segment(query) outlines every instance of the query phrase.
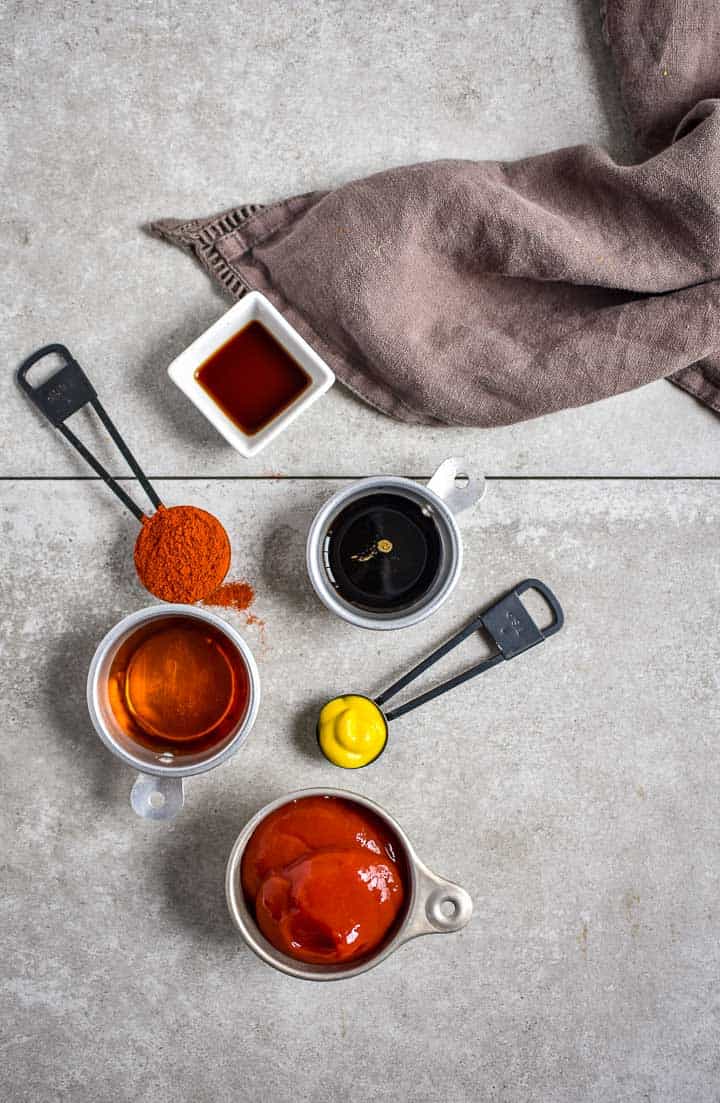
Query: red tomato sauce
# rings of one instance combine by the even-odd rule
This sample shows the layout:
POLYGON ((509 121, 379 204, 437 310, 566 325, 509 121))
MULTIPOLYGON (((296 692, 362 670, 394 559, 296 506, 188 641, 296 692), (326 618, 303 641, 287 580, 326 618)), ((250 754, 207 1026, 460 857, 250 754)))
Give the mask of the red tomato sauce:
POLYGON ((244 895, 262 933, 277 949, 303 962, 317 964, 350 963, 375 953, 397 926, 408 891, 407 875, 400 845, 389 828, 378 817, 357 803, 334 797, 314 796, 290 802, 269 815, 255 830, 242 858, 241 878, 244 895))

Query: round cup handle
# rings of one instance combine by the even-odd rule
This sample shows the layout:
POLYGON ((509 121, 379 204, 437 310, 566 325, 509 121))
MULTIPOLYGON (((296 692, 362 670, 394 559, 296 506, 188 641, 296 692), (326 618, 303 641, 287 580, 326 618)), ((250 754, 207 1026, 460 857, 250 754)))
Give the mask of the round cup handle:
POLYGON ((182 809, 184 802, 184 786, 182 777, 153 776, 139 773, 130 793, 130 803, 136 814, 142 818, 159 821, 172 820, 182 809))
POLYGON ((473 909, 472 900, 468 893, 460 886, 447 882, 428 896, 425 901, 425 916, 434 929, 440 933, 451 933, 459 930, 469 922, 473 909))
POLYGON ((427 484, 427 488, 436 494, 444 501, 452 513, 456 515, 473 506, 483 498, 486 487, 484 476, 474 477, 467 475, 467 464, 460 457, 451 457, 442 462, 427 484), (464 475, 468 478, 464 486, 457 485, 456 479, 464 475))
POLYGON ((405 938, 409 939, 420 935, 436 933, 452 933, 460 930, 470 921, 473 911, 473 902, 468 892, 460 886, 440 877, 416 860, 415 871, 417 878, 417 897, 414 910, 406 929, 405 938))

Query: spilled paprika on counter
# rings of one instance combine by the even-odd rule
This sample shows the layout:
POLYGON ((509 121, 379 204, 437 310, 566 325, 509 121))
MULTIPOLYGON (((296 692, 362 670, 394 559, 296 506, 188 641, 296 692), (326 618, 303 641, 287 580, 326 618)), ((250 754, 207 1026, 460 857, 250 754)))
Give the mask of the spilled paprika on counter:
POLYGON ((274 811, 257 827, 246 848, 241 867, 242 890, 261 932, 276 949, 309 964, 353 963, 371 956, 385 944, 399 926, 409 894, 408 877, 402 850, 389 826, 367 809, 351 801, 330 796, 313 796, 294 800, 274 811))

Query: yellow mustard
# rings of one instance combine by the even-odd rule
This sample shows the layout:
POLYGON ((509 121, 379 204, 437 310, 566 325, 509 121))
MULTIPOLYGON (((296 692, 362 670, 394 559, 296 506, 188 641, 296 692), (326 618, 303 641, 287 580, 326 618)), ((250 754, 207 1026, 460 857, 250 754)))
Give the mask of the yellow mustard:
POLYGON ((324 755, 335 765, 350 769, 362 767, 373 761, 384 749, 387 739, 387 723, 381 709, 368 698, 356 694, 333 698, 321 710, 318 723, 318 739, 324 755))

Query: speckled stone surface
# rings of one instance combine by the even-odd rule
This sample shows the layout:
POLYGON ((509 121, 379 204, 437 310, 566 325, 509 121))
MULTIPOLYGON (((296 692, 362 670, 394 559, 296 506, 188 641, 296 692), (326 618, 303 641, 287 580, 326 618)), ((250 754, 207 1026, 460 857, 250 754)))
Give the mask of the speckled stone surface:
MULTIPOLYGON (((131 772, 111 757, 92 732, 83 696, 87 666, 96 642, 118 617, 147 603, 131 571, 132 527, 97 483, 3 483, 3 541, 10 567, 3 573, 3 766, 0 782, 4 854, 3 1098, 14 1100, 328 1100, 589 1100, 711 1101, 717 1099, 718 857, 717 634, 717 565, 711 551, 720 517, 717 483, 517 482, 492 483, 483 505, 462 521, 467 557, 462 580, 450 603, 428 622, 398 633, 370 633, 344 625, 320 606, 305 577, 302 552, 308 522, 337 481, 160 482, 166 500, 200 502, 227 522, 236 552, 234 574, 257 585, 255 611, 266 627, 238 625, 257 654, 263 685, 262 711, 249 741, 230 763, 188 783, 186 808, 172 826, 139 822, 128 807, 131 772), (290 980, 264 965, 238 940, 225 909, 222 872, 233 838, 255 809, 286 791, 314 785, 342 785, 378 800, 400 820, 427 864, 469 888, 476 905, 471 925, 459 934, 421 938, 360 979, 328 986, 290 980), (340 690, 377 691, 487 602, 528 573, 546 579, 566 605, 567 629, 547 644, 392 725, 390 747, 378 763, 352 775, 333 768, 318 755, 312 729, 318 703, 340 690)), ((444 661, 438 677, 482 652, 478 642, 444 661)))
MULTIPOLYGON (((228 449, 165 378, 168 361, 228 306, 188 258, 140 232, 152 216, 189 215, 323 186, 390 165, 437 156, 514 157, 587 139, 629 158, 630 147, 593 0, 291 3, 27 2, 9 0, 0 11, 0 229, 6 370, 0 379, 0 515, 4 569, 0 574, 0 793, 2 948, 0 959, 0 1100, 4 1103, 308 1103, 386 1101, 489 1103, 718 1103, 719 1096, 718 632, 719 422, 665 382, 595 406, 492 433, 399 428, 337 388, 252 463, 228 449), (264 692, 258 723, 245 746, 229 764, 189 782, 183 814, 170 826, 139 821, 127 803, 133 775, 107 752, 92 731, 85 704, 86 671, 97 641, 121 616, 148 603, 132 572, 134 523, 25 403, 10 377, 17 362, 42 341, 63 339, 80 358, 168 504, 191 502, 219 513, 233 537, 234 575, 256 585, 259 626, 230 613, 257 655, 264 692), (329 986, 293 981, 262 965, 238 939, 225 908, 222 873, 235 835, 262 804, 292 789, 343 784, 379 801, 399 820, 430 867, 464 885, 476 900, 472 923, 459 934, 419 939, 356 981, 329 986), (470 468, 495 475, 482 506, 462 520, 467 562, 456 594, 433 619, 401 633, 375 634, 349 628, 322 609, 304 576, 304 538, 310 518, 343 477, 385 471, 426 477, 447 454, 466 454, 470 468), (391 746, 377 765, 346 775, 320 759, 311 734, 316 708, 327 695, 349 689, 376 692, 486 603, 527 574, 546 579, 567 607, 567 629, 546 645, 393 725, 391 746)), ((456 657, 464 662, 482 652, 478 641, 456 657)))
MULTIPOLYGON (((631 147, 594 0, 496 0, 435 3, 413 0, 294 3, 248 0, 239 7, 202 0, 119 3, 49 0, 41 9, 22 0, 8 0, 0 10, 0 153, 3 332, 6 361, 12 367, 41 343, 62 339, 79 357, 149 471, 159 475, 357 475, 400 469, 427 474, 448 453, 464 453, 475 467, 496 474, 718 474, 717 417, 663 380, 639 392, 523 425, 489 431, 431 430, 422 433, 390 423, 339 386, 269 450, 250 462, 234 453, 166 377, 169 362, 230 305, 188 256, 141 231, 152 217, 202 215, 241 202, 268 200, 341 182, 388 166, 438 157, 514 158, 578 142, 604 143, 619 158, 631 159, 631 147)), ((75 475, 81 468, 27 412, 8 372, 0 379, 0 432, 13 443, 0 454, 0 475, 75 475)))

